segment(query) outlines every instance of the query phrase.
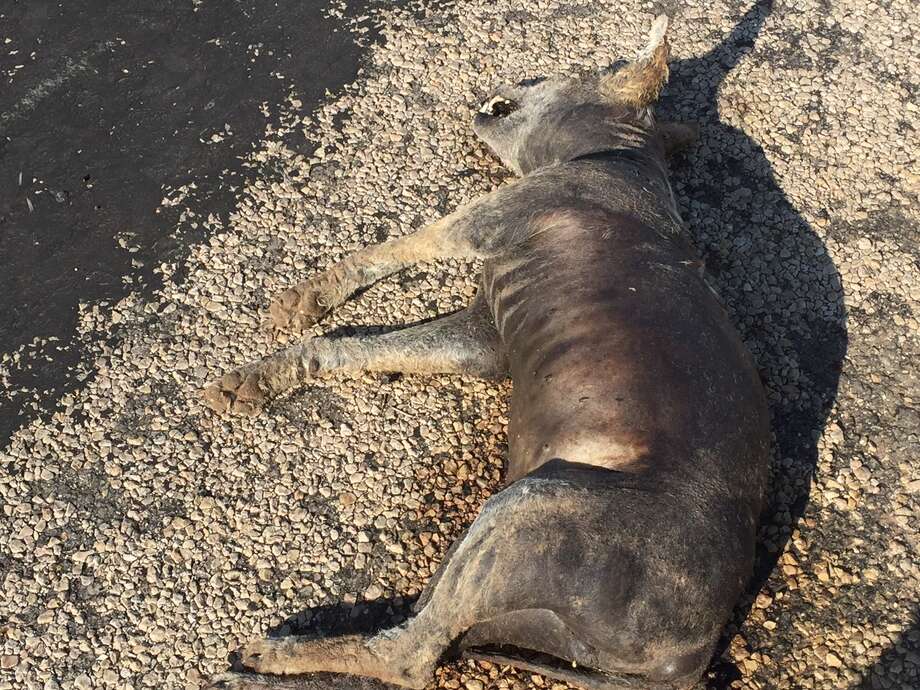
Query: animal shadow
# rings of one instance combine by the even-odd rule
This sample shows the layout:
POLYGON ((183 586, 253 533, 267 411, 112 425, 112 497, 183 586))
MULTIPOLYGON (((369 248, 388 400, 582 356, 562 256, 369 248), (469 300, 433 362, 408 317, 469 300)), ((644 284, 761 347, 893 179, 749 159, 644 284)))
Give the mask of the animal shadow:
POLYGON ((910 623, 897 641, 882 654, 874 665, 865 671, 861 680, 852 686, 850 690, 878 690, 891 687, 908 687, 908 685, 898 685, 897 680, 904 680, 904 673, 905 660, 909 658, 916 668, 917 660, 920 655, 920 605, 916 605, 915 609, 910 623))
POLYGON ((369 634, 400 623, 411 615, 415 598, 398 597, 384 598, 352 605, 340 602, 320 606, 303 610, 290 616, 281 623, 268 631, 268 637, 282 637, 290 635, 302 635, 314 637, 326 637, 356 634, 369 634))
POLYGON ((773 8, 773 2, 758 2, 738 18, 731 33, 705 56, 671 62, 671 84, 659 107, 660 117, 700 123, 700 144, 675 164, 672 177, 685 219, 706 263, 708 274, 756 361, 769 399, 773 440, 773 459, 768 500, 761 519, 754 576, 726 631, 710 672, 710 687, 726 688, 739 675, 718 657, 750 611, 754 597, 764 587, 807 504, 818 457, 817 444, 837 393, 838 381, 847 345, 841 277, 817 234, 795 208, 777 182, 763 148, 744 131, 721 120, 717 94, 727 74, 743 59, 770 60, 770 55, 756 51, 755 40, 773 8))

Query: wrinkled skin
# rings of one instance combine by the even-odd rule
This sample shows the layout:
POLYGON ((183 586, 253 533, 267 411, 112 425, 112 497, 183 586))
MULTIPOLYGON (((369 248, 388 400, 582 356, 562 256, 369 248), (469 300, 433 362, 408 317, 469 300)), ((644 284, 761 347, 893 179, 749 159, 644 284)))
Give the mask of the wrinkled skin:
POLYGON ((370 637, 290 638, 255 641, 241 650, 242 663, 263 676, 239 674, 214 679, 219 687, 313 687, 292 675, 326 672, 364 676, 417 689, 429 682, 447 649, 513 664, 590 688, 685 688, 699 680, 726 619, 751 574, 756 529, 767 477, 768 420, 765 396, 750 357, 702 275, 700 262, 686 237, 667 178, 665 153, 693 139, 693 127, 656 123, 651 107, 667 75, 666 21, 657 20, 646 49, 623 69, 582 80, 555 78, 501 88, 474 118, 474 130, 520 179, 407 237, 359 252, 283 295, 270 311, 280 328, 311 323, 363 286, 416 261, 452 256, 483 258, 482 287, 471 307, 433 322, 381 336, 309 340, 226 376, 206 391, 206 400, 216 410, 255 413, 266 399, 318 375, 367 370, 512 376, 514 386, 508 444, 507 487, 488 501, 465 535, 451 550, 408 622, 370 637))

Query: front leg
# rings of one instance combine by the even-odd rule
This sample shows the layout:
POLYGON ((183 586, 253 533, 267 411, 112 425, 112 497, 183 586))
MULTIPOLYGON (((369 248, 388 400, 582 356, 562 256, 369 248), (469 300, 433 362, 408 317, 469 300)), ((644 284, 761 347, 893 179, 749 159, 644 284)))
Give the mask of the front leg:
POLYGON ((269 313, 275 327, 300 331, 314 324, 333 308, 343 303, 358 290, 415 263, 443 258, 475 255, 470 247, 451 242, 452 228, 466 216, 469 207, 465 207, 415 233, 357 251, 323 272, 285 291, 269 305, 269 313))
POLYGON ((317 359, 312 351, 314 343, 309 342, 288 348, 264 359, 252 362, 228 373, 210 384, 202 392, 203 400, 212 409, 218 412, 231 412, 238 415, 251 416, 258 414, 269 400, 279 394, 290 389, 312 377, 318 370, 317 359))
POLYGON ((479 295, 469 307, 459 312, 419 325, 380 335, 339 338, 315 338, 291 347, 225 375, 204 390, 206 405, 217 411, 248 415, 257 414, 269 399, 318 377, 341 372, 379 371, 428 374, 456 373, 488 378, 504 377, 508 371, 505 357, 487 305, 479 295))
POLYGON ((314 324, 333 308, 343 303, 357 291, 412 264, 446 258, 486 258, 513 241, 517 231, 514 200, 521 194, 523 182, 508 185, 458 209, 454 212, 412 234, 359 250, 315 276, 281 293, 270 305, 269 312, 274 326, 299 331, 314 324))
POLYGON ((355 252, 323 272, 281 293, 269 306, 270 319, 275 327, 281 329, 285 328, 298 332, 312 326, 333 308, 345 302, 356 291, 414 263, 437 257, 441 228, 447 218, 419 232, 355 252))

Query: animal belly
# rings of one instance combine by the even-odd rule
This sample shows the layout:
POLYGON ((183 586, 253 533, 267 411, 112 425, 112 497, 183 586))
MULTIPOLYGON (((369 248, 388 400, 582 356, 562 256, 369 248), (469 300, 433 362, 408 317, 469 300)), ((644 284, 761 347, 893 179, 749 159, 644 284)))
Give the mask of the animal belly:
MULTIPOLYGON (((721 307, 677 243, 639 226, 615 224, 609 237, 575 224, 570 228, 538 235, 531 243, 484 265, 484 287, 511 369, 514 386, 509 433, 509 480, 514 481, 555 458, 619 471, 642 472, 653 462, 660 469, 700 452, 716 452, 720 458, 744 453, 753 440, 760 443, 763 412, 762 395, 750 359, 721 307)), ((731 470, 732 462, 724 460, 725 470, 731 470)))
POLYGON ((547 462, 556 459, 613 470, 634 472, 643 470, 652 445, 644 429, 629 428, 623 417, 623 411, 618 409, 625 400, 606 400, 586 391, 572 398, 558 397, 551 399, 523 386, 516 389, 513 397, 511 421, 509 425, 509 480, 512 481, 533 471, 547 462))

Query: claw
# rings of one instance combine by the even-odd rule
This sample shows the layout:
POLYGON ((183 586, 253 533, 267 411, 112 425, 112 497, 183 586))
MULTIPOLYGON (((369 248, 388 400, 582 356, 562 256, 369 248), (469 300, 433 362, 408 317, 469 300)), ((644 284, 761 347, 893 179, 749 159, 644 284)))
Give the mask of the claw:
POLYGON ((238 414, 249 416, 253 416, 259 413, 266 397, 259 385, 259 371, 246 371, 236 370, 223 375, 220 380, 205 387, 202 393, 205 403, 212 409, 221 413, 229 411, 238 414))
POLYGON ((300 295, 295 289, 287 289, 281 296, 281 305, 286 309, 293 309, 300 301, 300 295))
POLYGON ((261 410, 261 408, 250 402, 242 401, 236 403, 233 407, 234 412, 242 416, 248 416, 250 417, 258 415, 261 410))
POLYGON ((219 385, 210 385, 203 390, 202 393, 205 403, 212 409, 218 412, 225 412, 230 408, 231 400, 229 396, 221 389, 219 385))
POLYGON ((299 331, 311 327, 315 322, 306 315, 301 313, 294 316, 291 321, 290 324, 293 328, 299 331))
POLYGON ((311 282, 287 290, 280 294, 269 306, 269 314, 276 327, 280 329, 287 328, 297 331, 302 331, 318 322, 329 310, 332 305, 332 300, 318 287, 316 282, 311 282))
POLYGON ((230 390, 234 390, 238 388, 242 382, 242 375, 237 369, 222 376, 220 380, 220 385, 225 389, 230 390))
POLYGON ((277 672, 277 669, 263 667, 263 662, 270 664, 273 656, 270 652, 267 656, 265 652, 271 650, 272 646, 279 644, 274 640, 255 640, 247 644, 239 650, 240 660, 244 667, 257 672, 277 672))
POLYGON ((237 397, 246 400, 254 400, 262 398, 263 394, 258 384, 259 378, 257 374, 253 373, 248 375, 238 387, 236 391, 237 397))

